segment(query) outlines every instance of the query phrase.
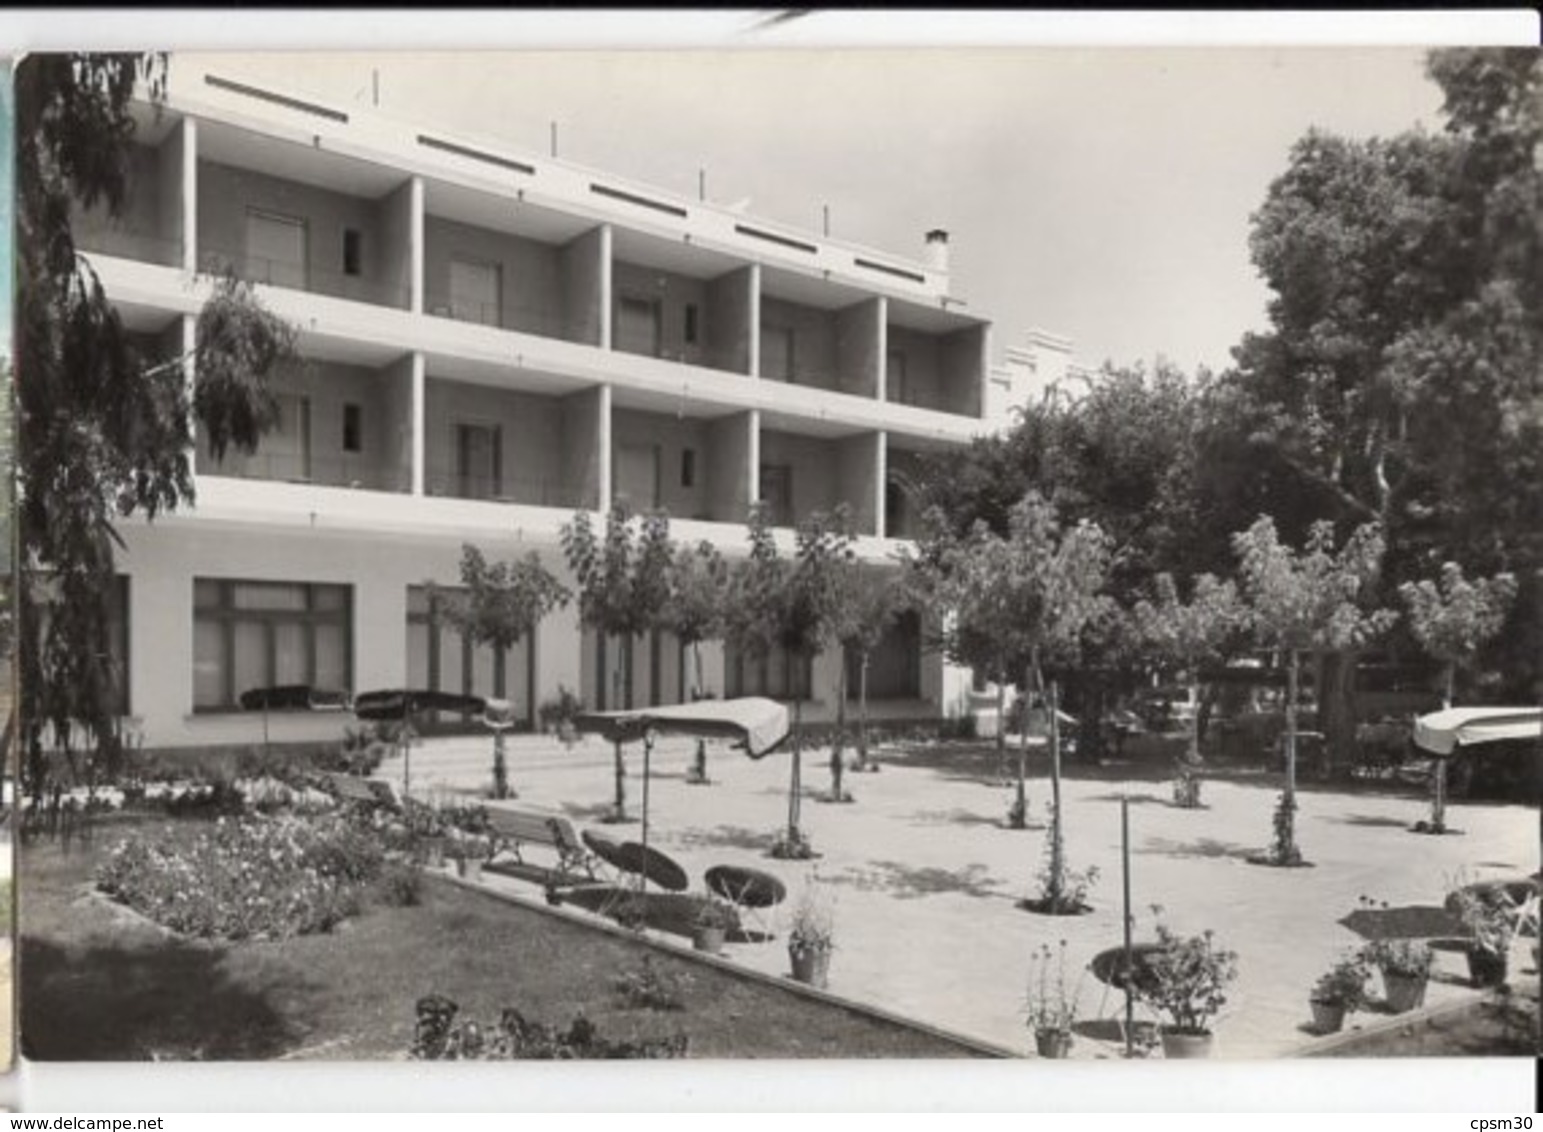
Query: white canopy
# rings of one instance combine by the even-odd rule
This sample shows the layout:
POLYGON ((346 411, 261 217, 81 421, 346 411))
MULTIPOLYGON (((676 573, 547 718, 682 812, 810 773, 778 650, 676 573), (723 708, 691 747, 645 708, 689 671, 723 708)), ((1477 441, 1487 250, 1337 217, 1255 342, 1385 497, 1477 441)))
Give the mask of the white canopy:
POLYGON ((751 758, 760 758, 775 749, 787 735, 789 727, 788 711, 785 706, 769 699, 748 697, 728 700, 702 700, 694 703, 609 712, 591 712, 581 715, 576 722, 579 730, 598 733, 613 741, 637 740, 650 730, 660 734, 728 738, 743 745, 751 758))
POLYGON ((1494 741, 1543 738, 1543 707, 1490 708, 1452 708, 1422 716, 1416 720, 1414 738, 1416 745, 1439 756, 1451 755, 1456 748, 1494 741))

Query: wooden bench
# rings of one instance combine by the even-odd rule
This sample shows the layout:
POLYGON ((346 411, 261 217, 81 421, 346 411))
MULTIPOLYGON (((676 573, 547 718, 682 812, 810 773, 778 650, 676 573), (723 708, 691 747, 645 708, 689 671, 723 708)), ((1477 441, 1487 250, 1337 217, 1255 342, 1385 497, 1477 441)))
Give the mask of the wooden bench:
POLYGON ((542 877, 550 887, 559 884, 572 885, 583 880, 592 882, 598 880, 593 856, 584 846, 573 826, 566 818, 550 814, 487 806, 488 829, 494 840, 494 858, 506 851, 513 857, 516 864, 532 869, 540 868, 526 863, 522 854, 522 847, 533 845, 549 848, 556 852, 558 860, 557 869, 541 869, 542 877))

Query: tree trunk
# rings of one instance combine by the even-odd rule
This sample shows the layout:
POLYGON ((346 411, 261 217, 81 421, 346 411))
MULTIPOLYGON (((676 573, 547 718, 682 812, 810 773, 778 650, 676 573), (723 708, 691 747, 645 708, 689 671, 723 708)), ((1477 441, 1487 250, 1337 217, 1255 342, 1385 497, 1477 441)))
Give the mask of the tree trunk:
POLYGON ((997 778, 1000 783, 1005 783, 1006 775, 1005 748, 1005 738, 1007 722, 1005 702, 1006 698, 1005 683, 1005 668, 998 673, 997 705, 998 715, 996 732, 997 778))
POLYGON ((1359 653, 1354 648, 1323 653, 1318 686, 1319 696, 1319 730, 1324 734, 1324 761, 1322 772, 1327 777, 1334 769, 1353 765, 1355 757, 1355 736, 1357 715, 1356 680, 1359 653))
POLYGON ((1286 709, 1286 776, 1284 793, 1288 802, 1294 805, 1295 795, 1297 744, 1297 703, 1299 674, 1298 669, 1298 652, 1291 648, 1288 652, 1288 685, 1286 709))
POLYGON ((868 716, 867 687, 869 660, 869 654, 865 651, 861 656, 859 676, 859 724, 857 744, 858 748, 858 765, 866 771, 868 763, 868 716))
POLYGON ((494 732, 493 796, 497 799, 505 799, 511 797, 511 791, 509 786, 505 746, 505 733, 500 730, 494 732))
POLYGON ((1061 766, 1058 716, 1059 708, 1056 682, 1052 681, 1048 689, 1049 742, 1051 761, 1052 812, 1050 875, 1048 896, 1053 910, 1059 911, 1065 894, 1065 859, 1061 799, 1061 766))
POLYGON ((843 800, 843 753, 845 730, 847 690, 847 677, 844 651, 841 660, 838 687, 837 717, 830 761, 830 766, 832 777, 832 801, 838 803, 843 800))
MULTIPOLYGON (((691 646, 693 658, 694 676, 693 700, 698 702, 703 698, 704 684, 703 664, 699 641, 693 641, 691 646)), ((706 740, 699 738, 696 743, 695 764, 695 780, 702 783, 707 783, 706 748, 706 740)))
POLYGON ((614 745, 615 812, 613 817, 617 821, 626 821, 626 807, 625 766, 623 755, 622 743, 618 740, 614 745))
MULTIPOLYGON (((1435 832, 1440 833, 1445 831, 1445 811, 1447 792, 1448 758, 1439 758, 1434 761, 1432 781, 1433 794, 1432 801, 1432 827, 1435 832)), ((1449 662, 1444 669, 1444 708, 1450 709, 1453 705, 1455 684, 1455 664, 1449 662)))
POLYGON ((795 843, 800 839, 801 784, 801 746, 802 740, 801 717, 801 699, 796 691, 794 698, 793 741, 791 760, 788 817, 788 841, 795 843))

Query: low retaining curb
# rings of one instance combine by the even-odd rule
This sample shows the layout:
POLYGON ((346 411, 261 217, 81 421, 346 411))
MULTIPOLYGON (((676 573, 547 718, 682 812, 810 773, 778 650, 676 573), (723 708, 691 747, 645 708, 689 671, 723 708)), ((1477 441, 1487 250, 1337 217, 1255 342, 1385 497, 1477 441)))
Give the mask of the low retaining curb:
POLYGON ((1355 1029, 1328 1035, 1287 1052, 1286 1057, 1309 1057, 1329 1055, 1345 1047, 1355 1045, 1361 1041, 1396 1032, 1404 1027, 1426 1023, 1458 1014, 1494 997, 1491 991, 1468 990, 1462 997, 1430 1007, 1424 1007, 1387 1017, 1355 1029))
POLYGON ((787 978, 771 975, 739 964, 730 959, 697 951, 694 947, 623 927, 587 913, 580 913, 518 894, 497 889, 459 877, 453 873, 426 870, 426 874, 466 890, 624 940, 640 943, 654 950, 688 961, 715 968, 732 976, 806 998, 862 1017, 911 1030, 962 1048, 983 1057, 998 1059, 1021 1059, 1026 1056, 1023 1052, 939 1027, 931 1023, 908 1017, 787 978))

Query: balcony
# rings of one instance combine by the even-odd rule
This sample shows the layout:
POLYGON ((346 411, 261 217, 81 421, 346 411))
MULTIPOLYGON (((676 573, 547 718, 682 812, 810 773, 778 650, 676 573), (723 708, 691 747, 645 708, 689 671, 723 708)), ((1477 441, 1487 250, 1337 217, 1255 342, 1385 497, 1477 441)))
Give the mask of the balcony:
POLYGON ((687 417, 616 407, 612 419, 612 499, 625 501, 634 512, 664 508, 674 519, 741 524, 747 518, 749 495, 749 419, 740 413, 714 419, 687 417))
POLYGON ((760 439, 759 500, 768 512, 772 527, 794 527, 816 512, 829 512, 843 503, 850 509, 856 533, 873 536, 877 529, 875 482, 878 470, 878 433, 863 433, 833 438, 817 437, 763 428, 760 439))
POLYGON ((276 385, 280 418, 251 455, 229 450, 221 461, 215 461, 204 437, 198 437, 196 468, 204 475, 403 493, 411 490, 410 372, 403 363, 376 370, 337 363, 309 361, 301 377, 276 385))
POLYGON ((978 323, 967 323, 948 330, 949 320, 933 311, 908 308, 899 303, 889 304, 893 316, 886 327, 885 398, 890 402, 979 419, 982 412, 981 398, 987 363, 985 326, 978 323))
POLYGON ((425 447, 425 490, 428 495, 572 510, 598 507, 597 462, 599 422, 597 397, 587 391, 559 397, 430 376, 426 388, 425 447))
POLYGON ((200 160, 198 167, 198 267, 212 275, 228 270, 251 282, 401 309, 411 306, 410 190, 403 182, 376 198, 209 160, 200 160))
POLYGON ((925 456, 922 452, 896 447, 892 436, 886 450, 886 476, 884 500, 886 537, 894 539, 916 539, 922 532, 916 492, 921 483, 925 456))
POLYGON ((749 269, 731 270, 712 279, 620 259, 613 263, 613 348, 618 351, 748 376, 750 370, 749 329, 751 325, 749 269))
POLYGON ((158 147, 139 144, 130 146, 127 173, 127 193, 118 217, 110 216, 103 202, 88 209, 74 207, 71 220, 75 243, 80 250, 158 265, 175 266, 182 262, 180 167, 180 146, 167 142, 158 147))

